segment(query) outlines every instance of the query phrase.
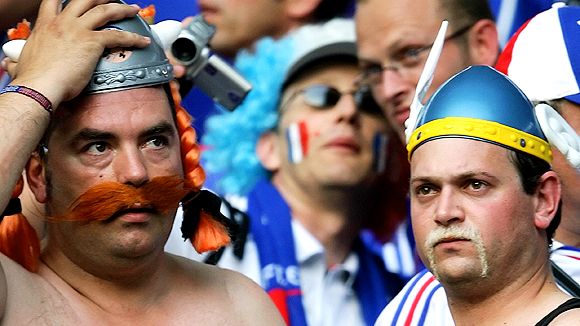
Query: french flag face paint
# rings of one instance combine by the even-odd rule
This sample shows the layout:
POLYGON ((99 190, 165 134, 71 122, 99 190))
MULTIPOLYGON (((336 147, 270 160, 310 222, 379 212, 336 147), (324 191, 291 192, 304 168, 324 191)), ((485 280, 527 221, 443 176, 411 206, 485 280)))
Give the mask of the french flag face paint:
POLYGON ((381 133, 377 133, 373 140, 373 171, 377 173, 383 173, 386 167, 387 151, 387 145, 388 139, 387 135, 381 133))
POLYGON ((291 163, 296 164, 301 162, 307 153, 308 149, 308 139, 307 126, 305 121, 298 121, 300 122, 295 122, 289 125, 286 131, 286 135, 288 146, 288 158, 291 163))

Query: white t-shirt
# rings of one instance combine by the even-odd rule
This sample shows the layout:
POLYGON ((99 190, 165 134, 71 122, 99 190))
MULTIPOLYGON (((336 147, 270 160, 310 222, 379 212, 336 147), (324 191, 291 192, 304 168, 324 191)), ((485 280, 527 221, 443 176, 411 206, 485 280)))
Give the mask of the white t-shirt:
MULTIPOLYGON (((386 325, 408 325, 412 326, 423 325, 446 326, 454 324, 448 305, 445 291, 441 285, 429 271, 424 270, 411 279, 394 299, 388 304, 379 317, 375 325, 379 326, 386 325)), ((580 249, 567 246, 553 240, 551 259, 577 282, 580 284, 580 249)))

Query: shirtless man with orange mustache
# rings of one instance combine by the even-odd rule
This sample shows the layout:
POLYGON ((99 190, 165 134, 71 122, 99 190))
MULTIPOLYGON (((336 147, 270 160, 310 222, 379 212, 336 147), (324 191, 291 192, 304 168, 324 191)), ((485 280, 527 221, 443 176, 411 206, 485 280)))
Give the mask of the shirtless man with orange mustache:
MULTIPOLYGON (((281 324, 281 319, 271 302, 259 287, 240 275, 166 254, 163 247, 171 228, 179 200, 187 193, 194 197, 198 195, 205 176, 197 161, 199 153, 187 114, 170 98, 167 84, 172 80, 171 67, 147 26, 136 15, 138 8, 116 1, 98 0, 86 1, 72 0, 61 10, 60 0, 44 0, 41 6, 36 25, 19 58, 11 86, 0 91, 1 182, 0 209, 6 213, 17 213, 18 209, 12 190, 26 164, 29 184, 37 200, 45 205, 51 220, 47 227, 47 244, 38 257, 32 234, 28 245, 24 238, 10 239, 8 233, 2 233, 2 248, 23 248, 25 259, 9 250, 0 257, 0 313, 5 324, 56 324, 60 325, 137 323, 142 324, 281 324), (107 60, 110 56, 101 56, 105 49, 123 48, 125 60, 107 60), (127 198, 111 204, 111 198, 127 198), (40 151, 29 159, 36 147, 40 151)), ((203 202, 192 198, 193 219, 208 220, 203 202)), ((15 224, 15 215, 5 214, 1 227, 15 224)), ((204 243, 206 247, 219 246, 221 242, 210 239, 204 243)), ((207 224, 200 223, 194 234, 208 229, 207 224)))

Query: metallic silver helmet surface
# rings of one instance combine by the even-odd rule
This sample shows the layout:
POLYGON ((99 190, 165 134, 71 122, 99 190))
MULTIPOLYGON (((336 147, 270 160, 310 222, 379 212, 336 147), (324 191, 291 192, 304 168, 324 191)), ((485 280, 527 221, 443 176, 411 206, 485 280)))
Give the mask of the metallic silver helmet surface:
MULTIPOLYGON (((168 83, 173 77, 173 68, 166 56, 157 35, 153 33, 149 25, 138 15, 134 17, 112 22, 102 27, 102 29, 113 29, 127 31, 150 37, 152 41, 146 48, 121 48, 107 49, 103 54, 87 87, 85 88, 84 93, 96 93, 143 87, 168 83)), ((62 6, 66 6, 69 1, 64 1, 62 6)), ((123 0, 116 0, 116 2, 125 3, 123 0)))

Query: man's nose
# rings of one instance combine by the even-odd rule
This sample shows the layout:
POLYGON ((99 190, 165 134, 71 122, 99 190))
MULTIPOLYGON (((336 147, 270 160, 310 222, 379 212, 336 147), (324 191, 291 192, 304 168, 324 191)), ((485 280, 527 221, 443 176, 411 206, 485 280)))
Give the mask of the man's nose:
POLYGON ((338 101, 335 105, 334 109, 340 114, 338 116, 339 120, 354 121, 358 116, 358 111, 353 94, 343 93, 338 101))
POLYGON ((389 69, 387 68, 382 71, 382 75, 381 82, 379 86, 380 92, 381 92, 380 96, 384 98, 387 101, 392 101, 400 97, 409 91, 413 89, 414 85, 409 81, 406 80, 401 74, 401 72, 395 69, 389 69))
POLYGON ((458 223, 463 222, 465 218, 465 214, 461 204, 461 201, 458 194, 452 189, 448 187, 442 189, 438 197, 433 218, 438 225, 448 226, 454 223, 458 223))
POLYGON ((117 181, 124 184, 129 184, 138 187, 148 182, 149 178, 148 172, 142 152, 137 149, 132 149, 130 150, 121 150, 115 157, 114 167, 115 173, 117 177, 117 181))

